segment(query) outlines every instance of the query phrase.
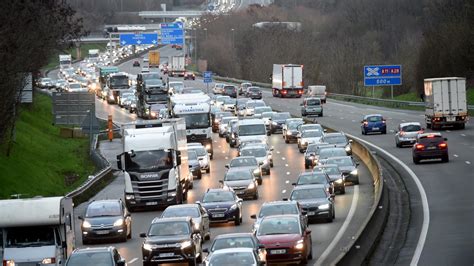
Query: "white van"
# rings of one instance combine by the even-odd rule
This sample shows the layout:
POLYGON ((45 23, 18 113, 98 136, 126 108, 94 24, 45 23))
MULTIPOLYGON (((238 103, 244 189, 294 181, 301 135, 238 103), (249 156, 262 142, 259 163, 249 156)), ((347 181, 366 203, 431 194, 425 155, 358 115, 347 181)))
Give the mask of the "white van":
POLYGON ((325 85, 312 85, 308 86, 308 95, 314 97, 320 98, 322 103, 326 103, 326 94, 327 94, 325 85))
POLYGON ((239 120, 238 125, 238 129, 237 133, 238 133, 237 143, 236 147, 240 145, 240 143, 250 140, 258 140, 263 143, 267 144, 267 136, 268 136, 264 121, 261 119, 246 119, 242 120, 239 120))

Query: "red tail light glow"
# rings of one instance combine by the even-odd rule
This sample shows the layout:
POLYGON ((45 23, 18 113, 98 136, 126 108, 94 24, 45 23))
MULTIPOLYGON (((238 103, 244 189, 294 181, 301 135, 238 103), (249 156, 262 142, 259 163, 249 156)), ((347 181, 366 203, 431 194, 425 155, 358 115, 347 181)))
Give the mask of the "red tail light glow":
POLYGON ((368 125, 368 122, 366 121, 363 122, 364 125, 368 125))
POLYGON ((287 94, 287 91, 286 90, 282 90, 281 93, 283 94, 287 94))
POLYGON ((438 144, 438 147, 442 149, 447 148, 447 143, 443 142, 443 143, 438 144))
POLYGON ((424 149, 424 145, 422 144, 416 144, 415 147, 417 150, 423 150, 424 149))
POLYGON ((400 136, 404 136, 406 133, 404 131, 400 131, 399 135, 400 133, 400 136))

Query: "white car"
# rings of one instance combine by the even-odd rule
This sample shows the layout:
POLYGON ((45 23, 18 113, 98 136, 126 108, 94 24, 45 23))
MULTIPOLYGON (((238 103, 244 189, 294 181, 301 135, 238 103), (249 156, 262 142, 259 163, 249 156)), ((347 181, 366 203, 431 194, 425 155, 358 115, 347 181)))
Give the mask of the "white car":
POLYGON ((322 138, 324 134, 321 130, 305 130, 300 135, 300 136, 297 141, 298 141, 298 148, 300 152, 300 153, 304 153, 309 144, 313 144, 320 143, 322 138))
POLYGON ((147 66, 143 66, 141 72, 142 73, 149 73, 150 71, 149 67, 147 66))
POLYGON ((198 145, 193 144, 191 145, 188 144, 188 150, 195 150, 198 156, 199 162, 200 165, 202 170, 205 170, 206 173, 210 173, 210 156, 205 147, 201 144, 200 146, 198 145))
POLYGON ((255 112, 255 107, 262 107, 266 106, 265 102, 262 100, 251 100, 247 102, 245 108, 245 116, 253 116, 255 112))
POLYGON ((223 117, 219 125, 219 129, 218 134, 219 132, 219 137, 226 137, 227 130, 228 124, 229 121, 233 120, 237 120, 237 118, 232 116, 228 116, 230 117, 223 117))
POLYGON ((213 93, 216 94, 221 94, 223 93, 225 84, 221 83, 216 83, 213 88, 213 93))

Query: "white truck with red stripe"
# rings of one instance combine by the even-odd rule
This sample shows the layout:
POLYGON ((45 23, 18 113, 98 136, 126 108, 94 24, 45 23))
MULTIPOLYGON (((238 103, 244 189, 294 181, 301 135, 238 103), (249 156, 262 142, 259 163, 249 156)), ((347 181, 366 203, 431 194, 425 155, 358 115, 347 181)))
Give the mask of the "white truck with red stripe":
POLYGON ((300 98, 303 94, 304 90, 303 73, 303 65, 289 64, 273 64, 272 85, 272 93, 274 97, 296 97, 300 98))

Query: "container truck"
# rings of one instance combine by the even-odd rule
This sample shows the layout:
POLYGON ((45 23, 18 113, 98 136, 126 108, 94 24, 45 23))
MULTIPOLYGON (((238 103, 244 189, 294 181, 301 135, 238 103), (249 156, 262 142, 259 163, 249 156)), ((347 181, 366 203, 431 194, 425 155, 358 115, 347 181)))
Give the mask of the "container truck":
POLYGON ((296 97, 300 98, 303 94, 303 85, 304 87, 303 78, 303 65, 289 64, 273 64, 272 85, 272 93, 274 97, 296 97))
POLYGON ((183 56, 172 56, 171 59, 170 63, 168 67, 168 72, 169 76, 173 77, 176 76, 184 77, 185 71, 185 57, 183 56))
POLYGON ((170 103, 169 105, 171 117, 184 118, 186 122, 186 126, 187 142, 198 142, 202 144, 210 154, 210 158, 213 159, 212 124, 210 114, 210 96, 203 94, 175 94, 170 97, 170 103))
POLYGON ((157 119, 159 114, 160 109, 167 109, 167 106, 169 98, 169 89, 163 81, 160 73, 153 72, 151 73, 141 73, 137 75, 137 89, 136 93, 137 99, 136 106, 137 116, 141 118, 148 119, 157 119))
POLYGON ((160 52, 158 51, 150 51, 149 54, 149 68, 154 68, 152 67, 158 68, 160 64, 160 52))
POLYGON ((37 197, 26 199, 18 199, 0 200, 0 243, 0 254, 3 250, 2 265, 64 265, 68 257, 75 248, 74 222, 73 203, 71 198, 63 197, 37 197))
POLYGON ((60 69, 64 69, 69 68, 72 66, 72 56, 70 54, 66 54, 64 55, 59 55, 59 63, 60 69))
POLYGON ((183 203, 187 198, 188 189, 192 186, 192 175, 189 170, 187 159, 187 153, 186 130, 184 119, 168 119, 162 120, 147 121, 136 123, 122 125, 122 135, 123 153, 117 155, 117 165, 119 169, 123 171, 125 183, 124 196, 126 205, 129 210, 133 211, 139 208, 155 208, 183 203))
POLYGON ((123 91, 131 91, 130 88, 130 82, 128 73, 122 72, 116 72, 118 73, 113 73, 109 74, 107 78, 106 87, 107 87, 109 92, 107 98, 107 102, 110 104, 114 104, 118 103, 118 99, 123 91))
POLYGON ((466 79, 457 77, 448 77, 444 78, 432 78, 424 80, 425 116, 426 126, 427 128, 436 129, 446 126, 451 126, 457 128, 463 129, 468 119, 468 114, 466 96, 466 79))

